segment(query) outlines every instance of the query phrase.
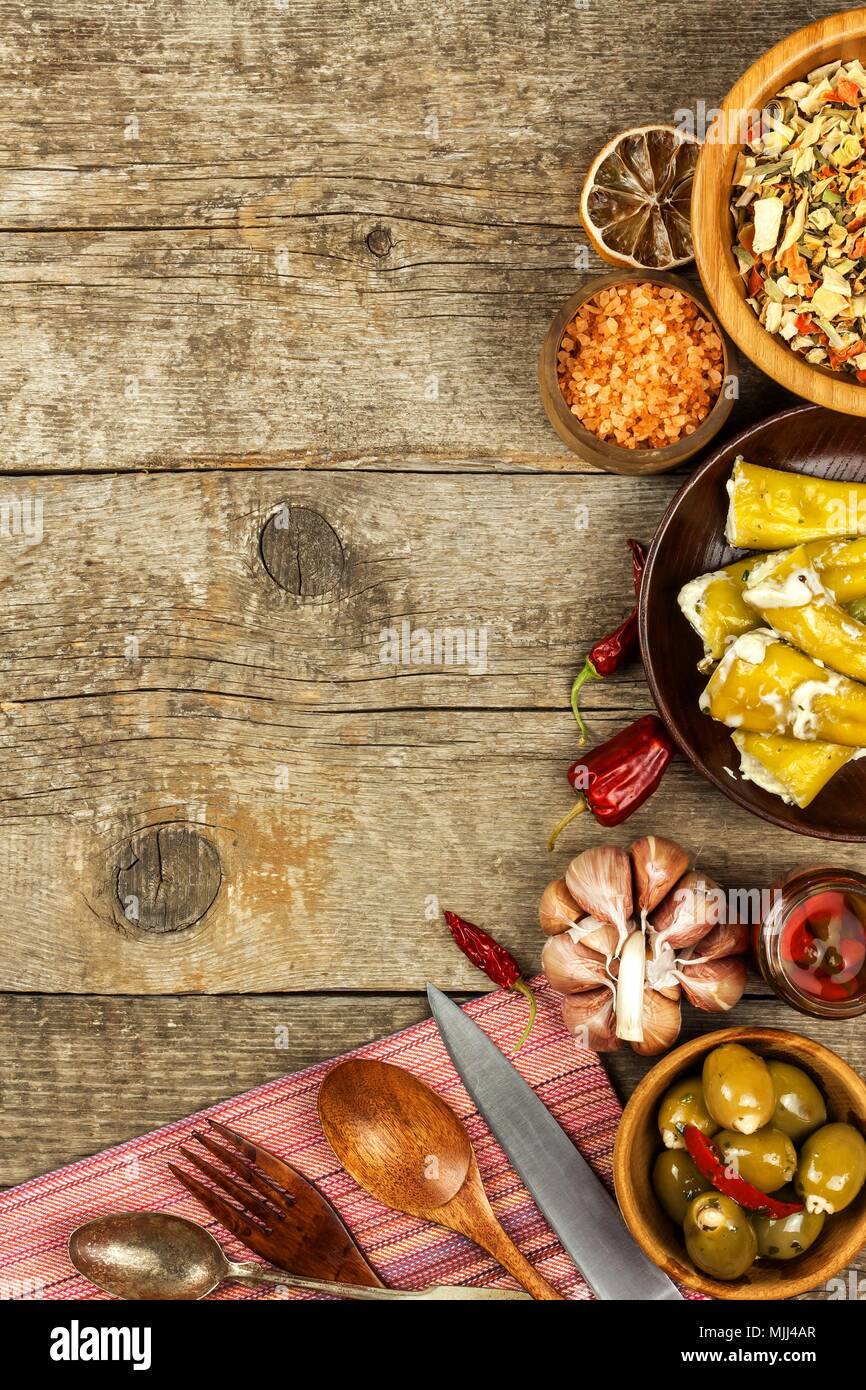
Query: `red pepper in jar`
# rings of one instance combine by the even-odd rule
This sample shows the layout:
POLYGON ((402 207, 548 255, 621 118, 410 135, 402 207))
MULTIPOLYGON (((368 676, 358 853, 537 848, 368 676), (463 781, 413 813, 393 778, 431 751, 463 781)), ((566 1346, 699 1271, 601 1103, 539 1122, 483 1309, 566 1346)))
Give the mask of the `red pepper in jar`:
POLYGON ((535 997, 521 976, 520 968, 514 957, 487 932, 450 911, 444 911, 445 920, 457 945, 466 957, 496 984, 505 989, 516 991, 526 996, 529 1003, 529 1020, 514 1050, 519 1051, 529 1037, 535 1021, 537 1006, 535 997))
POLYGON ((673 755, 673 741, 657 715, 645 715, 603 743, 592 749, 568 768, 569 783, 580 796, 578 804, 557 824, 548 840, 548 849, 552 850, 561 831, 574 818, 588 809, 602 826, 617 826, 634 813, 656 790, 673 755))
POLYGON ((764 1193, 731 1170, 710 1138, 692 1124, 686 1124, 683 1130, 683 1136, 687 1150, 699 1171, 717 1190, 731 1197, 747 1210, 765 1213, 776 1220, 805 1210, 803 1204, 798 1202, 784 1202, 768 1194, 764 1193))
MULTIPOLYGON (((590 679, 602 679, 614 673, 636 653, 638 646, 638 611, 636 606, 621 625, 613 632, 596 643, 585 660, 584 666, 573 682, 571 693, 571 707, 580 730, 582 744, 587 738, 587 731, 578 706, 579 693, 583 685, 590 679)), ((646 560, 645 548, 635 540, 629 539, 627 543, 631 549, 633 578, 635 597, 639 596, 640 585, 646 560)))

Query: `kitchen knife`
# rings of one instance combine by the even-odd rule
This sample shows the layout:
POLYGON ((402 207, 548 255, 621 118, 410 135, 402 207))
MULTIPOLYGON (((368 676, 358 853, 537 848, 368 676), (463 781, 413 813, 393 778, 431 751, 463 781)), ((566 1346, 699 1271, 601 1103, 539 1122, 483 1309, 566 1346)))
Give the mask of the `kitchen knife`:
POLYGON ((645 1256, 628 1231, 616 1205, 548 1109, 483 1030, 434 985, 426 985, 431 1009, 450 1058, 475 1104, 549 1224, 597 1297, 608 1300, 680 1300, 682 1296, 672 1281, 645 1256))

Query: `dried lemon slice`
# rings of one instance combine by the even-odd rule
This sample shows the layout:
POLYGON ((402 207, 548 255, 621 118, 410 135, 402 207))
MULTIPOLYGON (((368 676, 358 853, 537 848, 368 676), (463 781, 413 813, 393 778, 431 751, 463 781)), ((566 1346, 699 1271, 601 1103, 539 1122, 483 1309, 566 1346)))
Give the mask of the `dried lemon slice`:
POLYGON ((598 254, 606 261, 649 269, 665 269, 683 264, 693 258, 690 211, 693 176, 700 145, 696 138, 668 125, 653 125, 630 129, 613 138, 599 153, 588 172, 581 195, 580 214, 590 240, 598 254))

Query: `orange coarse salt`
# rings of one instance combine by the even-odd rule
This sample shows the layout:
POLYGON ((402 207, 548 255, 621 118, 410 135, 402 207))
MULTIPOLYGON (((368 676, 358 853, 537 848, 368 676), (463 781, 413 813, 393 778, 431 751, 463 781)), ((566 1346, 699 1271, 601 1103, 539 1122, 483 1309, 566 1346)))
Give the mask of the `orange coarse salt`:
POLYGON ((675 288, 651 283, 629 283, 607 289, 582 305, 564 331, 557 359, 558 380, 567 405, 584 427, 600 438, 629 449, 664 448, 693 433, 708 415, 720 393, 723 379, 723 348, 719 334, 694 300, 675 288))

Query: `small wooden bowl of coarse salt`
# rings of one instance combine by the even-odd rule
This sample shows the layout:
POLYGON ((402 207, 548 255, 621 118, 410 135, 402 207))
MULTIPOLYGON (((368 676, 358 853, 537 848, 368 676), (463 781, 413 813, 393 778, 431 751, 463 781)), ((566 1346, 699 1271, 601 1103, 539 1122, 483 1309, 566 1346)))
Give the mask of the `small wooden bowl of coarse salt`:
POLYGON ((727 420, 737 395, 735 351, 699 294, 681 277, 664 272, 621 269, 591 279, 560 308, 546 335, 539 358, 539 382, 542 402, 550 420, 565 445, 596 466, 609 472, 636 475, 670 471, 706 447, 727 420))

